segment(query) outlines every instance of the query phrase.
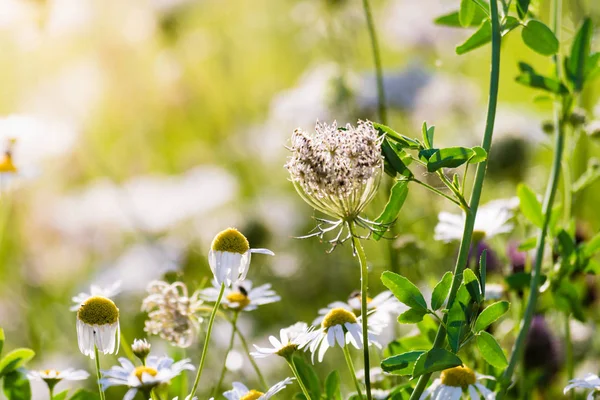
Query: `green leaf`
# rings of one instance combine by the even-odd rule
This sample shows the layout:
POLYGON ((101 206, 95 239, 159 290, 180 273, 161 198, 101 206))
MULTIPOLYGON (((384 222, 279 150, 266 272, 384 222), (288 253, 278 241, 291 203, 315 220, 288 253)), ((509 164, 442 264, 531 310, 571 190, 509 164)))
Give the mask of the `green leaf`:
POLYGON ((412 177, 413 175, 406 165, 402 160, 396 149, 390 144, 387 138, 383 140, 381 147, 385 158, 385 159, 393 169, 396 172, 391 176, 394 177, 398 173, 408 178, 412 177))
POLYGON ((68 394, 68 390, 65 390, 59 393, 54 395, 51 400, 64 400, 66 399, 68 394))
POLYGON ((422 145, 416 140, 400 134, 391 128, 385 125, 378 123, 373 123, 373 125, 381 134, 385 134, 386 138, 399 144, 404 148, 417 149, 421 149, 422 145))
POLYGON ((520 19, 524 19, 526 17, 528 9, 530 2, 530 0, 517 0, 517 12, 520 19))
POLYGON ((473 156, 467 161, 471 164, 474 164, 482 162, 486 160, 487 160, 487 153, 485 149, 479 146, 477 146, 470 149, 474 152, 473 156))
POLYGON ((475 302, 480 303, 483 301, 483 298, 479 281, 474 272, 470 269, 465 269, 463 273, 463 283, 465 287, 469 293, 471 297, 475 302))
MULTIPOLYGON (((438 25, 461 28, 462 27, 459 18, 459 11, 455 11, 444 15, 440 16, 434 20, 434 23, 438 25)), ((479 7, 475 7, 475 13, 473 18, 468 27, 478 27, 487 16, 479 7)))
POLYGON ((35 351, 25 348, 19 348, 10 352, 0 360, 0 377, 1 377, 21 367, 35 356, 35 351))
POLYGON ((574 194, 579 192, 585 189, 597 181, 600 177, 600 164, 596 158, 590 158, 587 168, 583 174, 578 178, 572 186, 572 191, 574 194))
POLYGON ((428 172, 434 172, 442 168, 455 168, 460 166, 467 162, 476 155, 473 149, 462 147, 450 147, 448 148, 439 149, 428 157, 427 166, 428 172))
POLYGON ((553 55, 557 53, 559 48, 559 43, 557 38, 550 28, 542 22, 534 19, 527 22, 521 32, 522 38, 526 45, 538 53, 547 56, 553 55))
POLYGON ((566 75, 572 82, 574 90, 578 92, 582 90, 585 79, 585 74, 586 66, 591 49, 591 41, 593 34, 593 26, 590 18, 586 18, 577 33, 573 42, 570 55, 566 61, 566 75))
POLYGON ((598 233, 592 237, 587 243, 583 244, 583 255, 586 257, 591 257, 595 255, 599 250, 600 252, 600 233, 598 233))
POLYGON ((486 18, 481 24, 477 31, 471 36, 463 43, 456 47, 456 53, 460 55, 464 54, 470 51, 480 47, 490 42, 491 41, 492 33, 491 25, 490 21, 486 18))
MULTIPOLYGON (((408 180, 398 180, 393 186, 390 192, 390 196, 386 205, 383 211, 377 218, 375 222, 381 223, 385 225, 393 223, 396 219, 405 201, 408 194, 408 180)), ((383 230, 374 232, 374 239, 379 240, 385 233, 383 230)))
POLYGON ((439 309, 444 303, 448 295, 453 278, 453 273, 448 271, 444 275, 440 281, 436 285, 433 290, 431 300, 431 307, 434 311, 439 309))
POLYGON ((516 18, 511 16, 507 16, 504 25, 503 24, 501 33, 503 36, 521 25, 521 22, 516 18))
POLYGON ((568 88, 563 83, 558 81, 555 79, 537 74, 531 66, 520 61, 519 66, 521 73, 520 75, 516 77, 516 81, 522 84, 530 87, 544 90, 561 95, 568 94, 569 92, 568 88))
POLYGON ((459 349, 462 337, 466 330, 467 324, 465 313, 463 307, 460 302, 455 300, 453 304, 448 313, 447 324, 447 333, 448 341, 452 350, 457 353, 459 349))
POLYGON ((444 349, 438 348, 434 348, 429 351, 421 355, 417 360, 414 367, 412 376, 415 378, 427 373, 431 373, 462 365, 462 361, 454 354, 444 349))
POLYGON ((481 292, 483 295, 483 299, 485 299, 486 288, 487 262, 487 249, 484 249, 481 254, 479 262, 479 272, 480 288, 481 292))
POLYGON ((521 252, 525 252, 527 251, 535 248, 537 243, 537 238, 536 236, 525 239, 521 242, 518 247, 517 250, 521 252))
POLYGON ((71 396, 70 400, 99 400, 99 398, 98 393, 94 392, 91 392, 84 389, 79 389, 71 396))
POLYGON ((381 362, 381 366, 382 370, 386 372, 391 373, 398 375, 409 375, 412 373, 412 369, 408 371, 408 367, 415 363, 421 355, 425 353, 425 351, 412 351, 405 353, 401 354, 392 356, 385 359, 381 362))
POLYGON ((483 310, 476 320, 474 330, 478 332, 483 330, 496 321, 509 310, 511 304, 507 301, 500 301, 490 305, 483 310))
POLYGON ((475 3, 471 0, 461 0, 459 12, 459 22, 462 27, 469 27, 475 17, 476 7, 475 3))
POLYGON ((297 355, 293 355, 293 362, 295 366, 298 371, 299 378, 301 379, 310 395, 314 399, 319 399, 321 396, 321 388, 318 376, 311 365, 306 362, 303 358, 297 355))
POLYGON ((333 370, 326 378, 325 384, 326 400, 341 400, 340 385, 340 376, 337 370, 333 370))
POLYGON ((522 183, 518 184, 517 193, 519 200, 519 206, 522 213, 528 220, 538 227, 542 228, 544 220, 541 203, 539 202, 535 193, 529 187, 522 183))
POLYGON ((4 376, 3 385, 3 390, 6 397, 10 400, 31 400, 31 390, 29 381, 27 377, 26 370, 22 369, 17 369, 9 373, 4 376))
POLYGON ((423 141, 425 145, 428 149, 433 147, 433 143, 435 127, 434 126, 428 127, 426 122, 423 122, 422 129, 422 133, 423 141))
POLYGON ((398 274, 386 270, 381 277, 382 282, 394 295, 399 301, 411 308, 427 310, 427 305, 425 300, 419 289, 411 282, 406 278, 398 274))
MULTIPOLYGON (((510 289, 517 291, 521 291, 530 286, 531 277, 531 273, 527 272, 520 272, 509 275, 505 278, 505 282, 510 289)), ((547 278, 546 275, 542 275, 540 285, 544 284, 547 278)))
POLYGON ((476 343, 479 350, 482 356, 486 362, 495 367, 500 369, 505 368, 508 364, 507 358, 502 349, 494 337, 490 334, 482 330, 476 337, 476 343))
POLYGON ((1 355, 5 338, 4 330, 1 327, 0 329, 0 355, 1 355))
POLYGON ((420 308, 416 309, 411 307, 410 309, 401 314, 398 318, 398 322, 402 324, 414 324, 422 321, 424 317, 427 313, 427 311, 420 308))

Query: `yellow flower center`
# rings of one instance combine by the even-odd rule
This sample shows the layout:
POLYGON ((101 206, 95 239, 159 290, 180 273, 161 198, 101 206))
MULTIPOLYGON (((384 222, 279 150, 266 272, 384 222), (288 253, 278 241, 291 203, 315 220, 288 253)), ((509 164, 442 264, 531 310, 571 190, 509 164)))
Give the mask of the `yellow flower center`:
POLYGON ((0 173, 16 173, 17 169, 12 160, 12 156, 10 152, 8 151, 6 152, 5 153, 4 157, 0 163, 0 173))
POLYGON ((159 373, 156 369, 144 366, 139 366, 135 368, 134 373, 140 382, 142 382, 142 377, 144 373, 154 377, 159 373))
POLYGON ((441 374, 441 383, 447 386, 458 387, 465 389, 470 385, 475 384, 476 380, 476 376, 473 370, 467 367, 460 366, 444 370, 441 374))
POLYGON ((229 302, 233 303, 237 303, 237 306, 231 308, 241 309, 244 308, 250 304, 250 299, 244 294, 240 292, 232 292, 226 296, 226 298, 229 302))
POLYGON ((240 400, 256 400, 260 398, 264 393, 254 390, 250 390, 249 392, 240 398, 240 400))
POLYGON ((287 359, 298 349, 298 345, 297 344, 289 343, 276 352, 276 354, 287 359))
POLYGON ((249 249, 249 243, 245 236, 238 231, 237 229, 233 228, 228 228, 215 236, 212 243, 211 247, 213 251, 217 251, 237 253, 242 254, 246 253, 249 249))
POLYGON ((105 297, 99 296, 93 296, 86 300, 80 307, 77 313, 77 316, 79 320, 89 325, 105 325, 117 323, 119 316, 119 310, 113 301, 105 297))
POLYGON ((326 330, 333 326, 338 325, 343 325, 346 323, 356 323, 357 321, 355 314, 343 308, 334 308, 325 316, 322 322, 322 327, 326 330))
POLYGON ((484 231, 478 230, 474 230, 472 234, 472 242, 474 243, 478 243, 483 240, 486 236, 486 232, 484 231))

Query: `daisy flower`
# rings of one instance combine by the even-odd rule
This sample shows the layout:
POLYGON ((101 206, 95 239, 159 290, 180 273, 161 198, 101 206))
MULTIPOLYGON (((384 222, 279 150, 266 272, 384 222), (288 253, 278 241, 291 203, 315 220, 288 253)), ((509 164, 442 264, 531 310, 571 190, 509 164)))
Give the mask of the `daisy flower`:
POLYGON ((4 191, 15 177, 19 174, 19 170, 13 161, 13 147, 17 139, 12 138, 7 140, 5 147, 4 154, 0 162, 0 190, 4 191))
POLYGON ((261 347, 254 345, 256 352, 252 352, 250 353, 253 357, 258 359, 268 357, 273 355, 277 355, 284 358, 289 359, 294 352, 309 338, 312 333, 312 329, 305 322, 299 322, 291 326, 280 330, 280 339, 278 339, 274 336, 269 336, 269 341, 273 347, 261 347))
POLYGON ((480 375, 467 367, 459 366, 442 371, 440 378, 437 379, 424 391, 419 400, 424 400, 429 398, 433 400, 441 399, 448 400, 461 400, 464 391, 467 391, 470 399, 480 399, 482 395, 486 400, 496 399, 495 393, 488 389, 486 386, 478 382, 484 379, 495 380, 495 378, 491 376, 480 375))
MULTIPOLYGON (((473 243, 486 238, 488 239, 496 235, 512 231, 513 225, 510 221, 514 215, 513 211, 519 204, 517 198, 505 199, 495 200, 479 207, 475 221, 473 235, 473 243)), ((434 240, 449 242, 462 239, 465 220, 465 214, 455 214, 447 212, 440 212, 438 216, 439 221, 435 228, 434 240)))
POLYGON ((47 385, 50 391, 52 397, 54 387, 62 380, 71 381, 84 380, 89 377, 89 373, 84 370, 76 370, 72 368, 70 368, 63 370, 56 370, 52 369, 42 370, 35 370, 27 371, 27 376, 29 380, 38 381, 43 380, 47 385))
MULTIPOLYGON (((344 308, 332 308, 322 319, 321 326, 314 334, 306 337, 304 342, 299 348, 309 349, 312 354, 312 359, 314 363, 314 355, 318 352, 318 362, 322 361, 327 350, 337 344, 343 349, 349 343, 359 350, 363 347, 363 342, 361 321, 361 317, 357 317, 354 313, 344 308)), ((368 339, 369 343, 381 348, 381 345, 375 341, 374 336, 377 332, 370 329, 368 339)))
POLYGON ((103 288, 96 285, 91 285, 90 289, 90 293, 82 292, 71 298, 75 304, 69 309, 72 311, 77 311, 83 302, 84 302, 91 297, 96 296, 100 296, 108 298, 112 298, 120 292, 121 281, 117 281, 110 286, 103 288))
POLYGON ((79 348, 82 353, 94 359, 96 351, 106 354, 114 354, 118 353, 120 332, 119 317, 119 310, 113 301, 103 296, 93 296, 84 301, 79 307, 77 311, 77 322, 76 324, 79 348))
MULTIPOLYGON (((224 307, 237 311, 250 311, 255 310, 258 306, 276 302, 282 299, 275 291, 271 289, 271 284, 265 284, 254 288, 251 280, 239 281, 233 284, 231 288, 226 286, 221 303, 224 307)), ((200 291, 200 297, 204 300, 210 302, 214 302, 218 299, 221 285, 215 280, 212 280, 213 287, 200 291)))
POLYGON ((145 339, 134 339, 133 345, 132 343, 131 348, 134 355, 145 365, 145 361, 151 350, 151 344, 145 339))
POLYGON ((252 390, 248 389, 245 385, 239 382, 233 382, 233 389, 228 391, 223 394, 227 400, 265 400, 269 399, 284 389, 287 385, 291 384, 294 378, 289 378, 289 377, 272 386, 266 393, 263 393, 253 389, 252 390))
POLYGON ((498 300, 502 298, 504 294, 505 290, 504 286, 503 284, 491 283, 487 283, 485 286, 485 299, 488 300, 498 300))
POLYGON ((591 392, 587 395, 587 400, 593 400, 596 392, 600 390, 600 378, 596 375, 591 373, 587 373, 583 378, 574 379, 570 380, 568 385, 564 388, 564 392, 565 396, 569 390, 576 388, 591 389, 591 392))
POLYGON ((99 382, 104 390, 112 386, 127 386, 130 388, 125 395, 123 400, 133 400, 139 390, 148 398, 151 390, 158 385, 169 382, 185 370, 195 370, 194 366, 190 364, 190 360, 186 359, 176 362, 172 359, 168 357, 163 357, 149 356, 145 366, 136 367, 127 358, 119 358, 120 365, 111 367, 108 371, 102 371, 102 377, 99 382))
POLYGON ((217 234, 213 240, 208 256, 209 264, 214 277, 219 285, 223 284, 227 287, 231 287, 234 283, 244 280, 247 274, 250 263, 251 253, 257 253, 270 255, 274 256, 273 252, 267 249, 250 249, 248 239, 235 228, 229 228, 217 234))

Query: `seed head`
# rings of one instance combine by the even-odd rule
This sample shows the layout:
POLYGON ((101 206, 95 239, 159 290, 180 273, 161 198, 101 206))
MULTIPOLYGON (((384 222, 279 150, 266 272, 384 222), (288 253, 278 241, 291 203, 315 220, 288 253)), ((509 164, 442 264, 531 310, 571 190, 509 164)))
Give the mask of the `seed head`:
POLYGON ((228 228, 215 236, 212 243, 211 247, 213 251, 218 251, 236 253, 242 254, 246 253, 249 249, 249 243, 246 237, 235 228, 228 228))
POLYGON ((476 383, 476 376, 472 369, 464 366, 459 366, 444 370, 441 374, 441 378, 442 384, 449 386, 458 387, 465 389, 469 386, 476 383))
POLYGON ((80 307, 77 313, 77 318, 84 323, 90 325, 111 325, 117 322, 119 318, 119 311, 114 302, 106 297, 98 296, 93 296, 86 300, 80 307))
POLYGON ((351 312, 343 308, 334 308, 325 316, 322 322, 322 327, 326 330, 333 326, 338 325, 343 325, 346 323, 356 323, 357 321, 356 316, 351 312))

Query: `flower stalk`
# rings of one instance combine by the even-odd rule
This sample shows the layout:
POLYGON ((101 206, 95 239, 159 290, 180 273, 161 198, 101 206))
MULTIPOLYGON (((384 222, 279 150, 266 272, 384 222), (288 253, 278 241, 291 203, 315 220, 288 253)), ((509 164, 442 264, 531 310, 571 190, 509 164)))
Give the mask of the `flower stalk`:
MULTIPOLYGON (((348 367, 354 383, 358 394, 361 400, 365 398, 363 396, 362 394, 362 390, 359 382, 356 376, 356 374, 353 362, 350 354, 349 349, 347 344, 346 343, 343 347, 343 351, 347 365, 348 367)), ((366 374, 365 377, 367 376, 366 374)))
POLYGON ((227 359, 233 347, 234 343, 235 335, 236 331, 235 326, 239 315, 239 311, 235 311, 232 320, 230 321, 232 326, 232 331, 228 347, 225 356, 223 365, 220 376, 218 382, 213 391, 213 397, 220 391, 223 381, 227 368, 227 359))
POLYGON ((290 367, 300 387, 302 392, 306 398, 308 400, 312 400, 312 399, 298 372, 296 366, 295 366, 291 355, 290 357, 285 357, 286 361, 290 367))
POLYGON ((101 376, 100 366, 98 346, 94 343, 95 364, 96 368, 97 381, 100 399, 105 400, 104 390, 103 392, 102 387, 102 386, 100 382, 101 376))

